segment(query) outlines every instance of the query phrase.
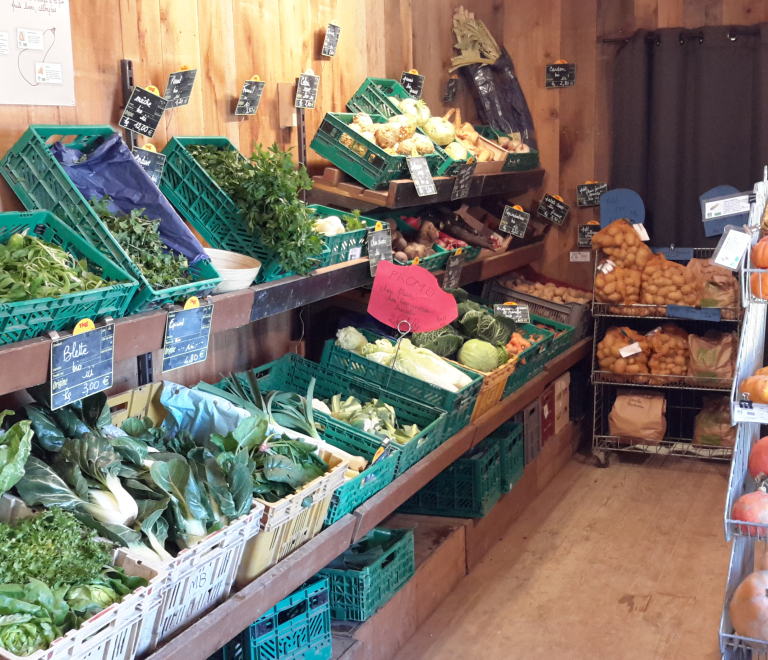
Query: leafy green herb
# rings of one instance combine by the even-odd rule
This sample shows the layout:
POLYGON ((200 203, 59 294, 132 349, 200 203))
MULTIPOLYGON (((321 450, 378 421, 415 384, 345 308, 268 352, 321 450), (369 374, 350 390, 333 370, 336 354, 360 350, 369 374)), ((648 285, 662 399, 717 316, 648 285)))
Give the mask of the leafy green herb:
POLYGON ((367 224, 365 220, 360 220, 360 211, 356 209, 349 214, 342 216, 342 220, 346 227, 347 232, 351 232, 366 228, 367 228, 367 224))
MULTIPOLYGON (((24 474, 24 466, 31 450, 33 432, 30 421, 23 421, 15 424, 5 433, 0 435, 0 495, 15 485, 24 474)), ((0 425, 3 418, 14 413, 7 410, 0 414, 0 425)))

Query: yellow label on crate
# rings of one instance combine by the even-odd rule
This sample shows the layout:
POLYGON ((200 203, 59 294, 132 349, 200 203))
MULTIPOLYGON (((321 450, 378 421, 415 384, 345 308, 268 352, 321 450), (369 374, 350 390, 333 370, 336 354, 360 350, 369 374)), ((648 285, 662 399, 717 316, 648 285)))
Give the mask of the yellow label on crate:
POLYGON ((252 81, 260 82, 260 77, 257 75, 255 75, 250 78, 251 82, 252 81))
POLYGON ((382 231, 383 229, 383 225, 381 221, 377 221, 374 228, 374 231, 382 231))
POLYGON ((160 94, 159 90, 156 86, 152 85, 151 85, 146 88, 147 89, 145 90, 149 92, 159 96, 160 94))
POLYGON ((420 263, 420 259, 419 257, 415 257, 413 260, 412 265, 417 265, 420 263))
POLYGON ((157 152, 156 148, 153 144, 149 143, 145 143, 141 148, 141 149, 156 153, 157 152))
POLYGON ((514 205, 512 208, 519 211, 524 212, 524 208, 519 205, 514 205))
POLYGON ((462 253, 462 249, 463 248, 459 247, 456 252, 455 254, 457 255, 461 255, 462 253))
POLYGON ((519 304, 515 302, 506 302, 502 304, 508 306, 516 306, 519 304))
POLYGON ((76 325, 73 331, 73 335, 78 335, 95 329, 95 324, 90 318, 86 318, 79 321, 76 325))
POLYGON ((188 299, 184 305, 184 310, 195 309, 200 307, 200 302, 198 298, 193 296, 188 299))

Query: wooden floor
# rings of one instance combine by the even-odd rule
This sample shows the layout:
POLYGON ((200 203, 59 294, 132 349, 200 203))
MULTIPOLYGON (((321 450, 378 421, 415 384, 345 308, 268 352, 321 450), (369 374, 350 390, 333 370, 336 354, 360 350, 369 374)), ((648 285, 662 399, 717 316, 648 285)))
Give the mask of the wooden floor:
POLYGON ((727 481, 727 466, 679 459, 650 459, 639 462, 613 461, 608 469, 600 469, 576 456, 526 510, 471 574, 467 575, 395 657, 399 660, 603 660, 719 660, 717 635, 729 560, 729 545, 724 541, 722 521, 727 481))

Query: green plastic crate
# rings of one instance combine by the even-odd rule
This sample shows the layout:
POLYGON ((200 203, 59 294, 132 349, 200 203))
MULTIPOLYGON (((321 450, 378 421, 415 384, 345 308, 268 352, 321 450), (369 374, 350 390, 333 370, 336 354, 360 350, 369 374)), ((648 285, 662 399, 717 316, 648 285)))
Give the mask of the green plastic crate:
POLYGON ((553 359, 571 347, 575 333, 575 327, 532 314, 531 321, 533 324, 540 323, 548 328, 552 328, 552 338, 545 350, 545 363, 553 359), (558 332, 562 334, 554 336, 558 332))
MULTIPOLYGON (((251 232, 238 207, 188 151, 187 146, 197 145, 214 146, 221 150, 237 152, 240 158, 245 159, 227 137, 187 136, 171 138, 162 152, 167 157, 159 187, 182 217, 194 227, 212 248, 243 254, 259 260, 263 264, 256 281, 263 282, 273 281, 295 274, 281 268, 275 253, 262 245, 258 236, 251 232)), ((330 250, 324 245, 323 253, 319 256, 315 268, 319 268, 330 256, 330 250)))
POLYGON ((22 213, 0 213, 0 244, 6 244, 12 234, 26 232, 58 246, 79 260, 86 259, 90 271, 111 282, 109 286, 84 292, 64 294, 56 298, 50 297, 0 304, 0 345, 37 337, 48 331, 72 329, 77 322, 85 318, 97 321, 106 316, 110 316, 116 319, 124 316, 137 287, 137 282, 81 236, 61 221, 51 211, 34 211, 22 213))
MULTIPOLYGON (((358 90, 348 102, 347 106, 350 111, 356 113, 361 112, 380 115, 388 119, 393 116, 400 115, 404 113, 387 98, 391 96, 401 99, 411 98, 406 89, 397 81, 393 79, 367 78, 358 90)), ((430 161, 430 170, 433 176, 454 176, 466 161, 452 159, 442 147, 433 142, 435 149, 436 158, 430 161)), ((422 134, 423 129, 416 129, 422 134)))
MULTIPOLYGON (((333 236, 322 236, 323 240, 328 249, 328 253, 323 255, 319 268, 345 262, 351 259, 350 253, 359 248, 359 254, 356 258, 367 256, 368 252, 367 245, 367 228, 375 225, 375 221, 370 218, 361 215, 359 219, 367 224, 366 228, 333 236)), ((307 208, 311 208, 318 219, 336 215, 344 222, 344 216, 350 213, 319 205, 311 205, 307 208)))
POLYGON ((400 590, 415 573, 414 537, 412 531, 375 528, 357 543, 362 544, 368 541, 394 541, 394 545, 390 546, 376 561, 359 570, 325 567, 317 575, 327 578, 329 582, 330 606, 331 614, 334 619, 363 622, 368 619, 400 590))
POLYGON ((74 184, 51 152, 48 144, 66 138, 66 146, 90 153, 115 132, 110 126, 32 125, 0 161, 0 172, 28 210, 50 210, 68 226, 76 231, 135 279, 138 284, 138 289, 129 304, 129 313, 155 308, 194 296, 207 296, 222 280, 209 260, 203 260, 189 268, 194 281, 187 284, 160 290, 152 288, 137 266, 118 243, 74 184))
POLYGON ((501 494, 501 452, 499 438, 489 436, 458 459, 405 502, 398 510, 405 513, 465 518, 480 518, 486 516, 499 499, 501 494))
POLYGON ((528 338, 533 334, 543 334, 545 338, 519 354, 518 368, 509 376, 502 398, 505 398, 524 385, 532 378, 540 374, 548 360, 547 351, 554 335, 549 331, 538 328, 531 324, 518 324, 518 331, 523 337, 528 338))
MULTIPOLYGON (((271 390, 290 391, 306 395, 311 379, 315 378, 314 398, 329 399, 337 393, 367 401, 375 398, 393 406, 400 424, 416 424, 421 432, 406 444, 390 443, 397 458, 396 476, 401 474, 445 441, 446 437, 444 427, 445 415, 439 410, 395 392, 389 392, 378 386, 347 375, 342 375, 290 352, 281 358, 255 369, 260 387, 265 391, 271 390)), ((322 412, 315 410, 313 414, 316 422, 326 427, 321 434, 327 442, 353 455, 361 456, 370 462, 381 445, 383 440, 377 436, 361 431, 322 412)), ((241 383, 248 390, 247 382, 241 374, 241 383)))
POLYGON ((524 439, 523 432, 524 428, 523 424, 510 421, 503 424, 488 436, 498 439, 500 449, 501 471, 501 493, 509 492, 519 482, 523 475, 525 464, 524 439))
MULTIPOLYGON (((468 245, 462 249, 462 253, 465 259, 465 262, 469 262, 477 259, 480 255, 482 248, 475 246, 468 245)), ((455 252, 456 250, 451 251, 455 252)))
MULTIPOLYGON (((532 149, 527 153, 509 153, 502 168, 502 172, 519 171, 525 171, 535 169, 539 164, 539 151, 532 149)), ((475 130, 483 137, 490 140, 493 140, 506 134, 488 125, 474 125, 475 130)))
POLYGON ((393 453, 389 456, 379 460, 365 470, 358 476, 346 482, 334 492, 324 522, 324 527, 328 527, 355 509, 392 482, 394 478, 398 463, 397 453, 393 453))

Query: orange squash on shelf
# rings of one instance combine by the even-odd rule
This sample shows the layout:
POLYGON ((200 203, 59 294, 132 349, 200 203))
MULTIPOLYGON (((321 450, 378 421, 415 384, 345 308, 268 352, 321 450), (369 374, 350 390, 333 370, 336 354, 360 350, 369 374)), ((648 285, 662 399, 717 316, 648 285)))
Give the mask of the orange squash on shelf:
POLYGON ((742 583, 736 588, 730 604, 730 620, 738 636, 762 640, 768 640, 768 571, 762 570, 753 573, 746 577, 742 583))
POLYGON ((757 441, 751 450, 748 461, 748 471, 751 477, 758 481, 762 481, 768 478, 768 435, 757 441))
POLYGON ((749 395, 749 400, 754 403, 768 404, 768 376, 757 375, 748 377, 741 382, 740 387, 740 393, 749 395))
POLYGON ((753 265, 757 268, 768 268, 768 240, 764 238, 756 243, 751 252, 751 260, 753 265))
POLYGON ((768 272, 763 272, 759 273, 755 272, 750 275, 750 286, 752 294, 757 298, 764 299, 768 299, 768 272))
POLYGON ((743 495, 733 504, 731 515, 732 520, 741 521, 748 523, 755 523, 752 525, 740 525, 739 527, 742 533, 754 536, 765 537, 768 523, 768 493, 760 489, 743 495))

